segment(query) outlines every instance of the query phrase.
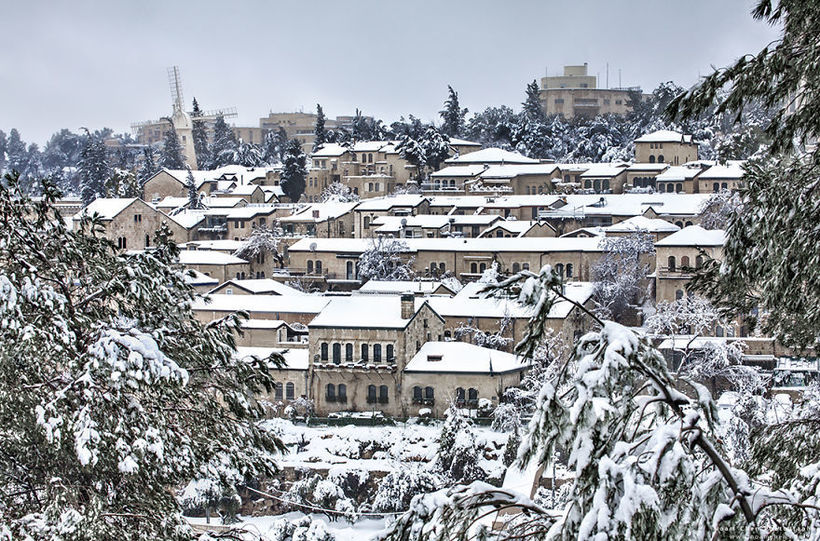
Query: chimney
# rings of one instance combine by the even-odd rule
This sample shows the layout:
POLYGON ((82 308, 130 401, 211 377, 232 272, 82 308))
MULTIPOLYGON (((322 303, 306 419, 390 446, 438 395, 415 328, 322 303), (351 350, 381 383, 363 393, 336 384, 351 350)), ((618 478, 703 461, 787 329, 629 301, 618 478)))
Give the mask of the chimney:
POLYGON ((405 293, 401 295, 401 319, 408 319, 412 318, 415 313, 415 307, 414 309, 415 300, 415 296, 411 293, 405 293))
POLYGON ((320 216, 320 212, 318 209, 312 211, 312 215, 314 219, 318 219, 320 216))

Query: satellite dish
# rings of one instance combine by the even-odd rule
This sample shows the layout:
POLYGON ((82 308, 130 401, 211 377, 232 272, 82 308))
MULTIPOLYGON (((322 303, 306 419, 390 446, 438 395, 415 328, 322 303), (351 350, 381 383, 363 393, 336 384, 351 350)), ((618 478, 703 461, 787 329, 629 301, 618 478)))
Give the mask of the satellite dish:
POLYGON ((317 248, 317 244, 314 242, 313 241, 310 245, 310 250, 313 252, 315 252, 317 248))
POLYGON ((406 218, 402 218, 400 222, 402 227, 406 227, 407 223, 407 219, 406 218))

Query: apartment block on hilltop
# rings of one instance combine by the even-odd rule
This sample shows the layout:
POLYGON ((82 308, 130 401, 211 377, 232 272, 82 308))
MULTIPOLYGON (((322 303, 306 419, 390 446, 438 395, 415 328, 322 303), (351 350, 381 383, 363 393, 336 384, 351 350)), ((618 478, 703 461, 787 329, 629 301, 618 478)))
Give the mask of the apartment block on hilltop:
POLYGON ((541 78, 540 98, 545 112, 550 115, 557 114, 567 118, 573 118, 577 116, 590 117, 601 114, 627 114, 631 109, 631 99, 646 99, 640 87, 618 88, 598 88, 597 76, 588 75, 588 63, 582 65, 564 66, 562 76, 548 76, 541 78))

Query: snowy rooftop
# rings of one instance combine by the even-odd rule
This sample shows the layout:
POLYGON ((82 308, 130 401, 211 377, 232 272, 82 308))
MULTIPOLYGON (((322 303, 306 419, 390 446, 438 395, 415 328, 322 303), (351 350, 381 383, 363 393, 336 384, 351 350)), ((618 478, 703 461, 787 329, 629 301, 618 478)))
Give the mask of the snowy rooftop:
POLYGON ((657 246, 722 246, 725 242, 725 232, 722 230, 707 230, 698 225, 694 225, 686 227, 655 244, 657 246))
POLYGON ((680 182, 691 179, 698 175, 703 170, 697 167, 681 166, 671 166, 656 177, 656 181, 660 182, 667 181, 678 181, 680 182))
POLYGON ((356 211, 377 211, 388 210, 397 207, 416 207, 427 199, 423 196, 418 194, 403 194, 391 196, 367 199, 360 202, 356 207, 356 211))
POLYGON ((609 232, 624 232, 645 231, 653 233, 662 232, 677 232, 682 228, 662 219, 652 219, 641 216, 636 216, 605 228, 609 232))
POLYGON ((672 143, 692 143, 692 136, 669 130, 659 130, 643 135, 635 140, 636 143, 663 143, 667 142, 672 143))
POLYGON ((511 179, 518 176, 531 175, 551 175, 557 168, 557 164, 524 164, 502 165, 495 165, 490 167, 484 172, 480 174, 480 178, 486 179, 490 178, 499 179, 511 179))
POLYGON ((74 218, 79 219, 84 214, 91 216, 96 213, 104 220, 109 220, 113 219, 133 203, 139 199, 135 198, 98 198, 81 210, 74 218))
POLYGON ((431 174, 430 177, 433 178, 468 177, 474 177, 485 171, 486 167, 481 164, 473 164, 469 165, 453 165, 445 167, 442 169, 431 174))
POLYGON ((232 312, 243 310, 252 314, 257 313, 282 313, 305 314, 318 314, 328 303, 330 298, 321 296, 301 295, 239 295, 211 294, 203 299, 197 299, 193 305, 193 310, 232 312))
POLYGON ((606 177, 613 177, 618 175, 625 171, 628 165, 624 163, 617 164, 594 164, 581 174, 581 178, 606 177))
POLYGON ((245 241, 241 241, 226 239, 222 240, 207 240, 191 241, 180 245, 180 250, 213 250, 232 253, 241 248, 245 245, 245 241))
POLYGON ((314 203, 309 205, 292 215, 281 218, 280 221, 285 223, 292 222, 320 222, 330 219, 334 219, 349 213, 359 204, 355 202, 328 202, 326 203, 314 203))
POLYGON ((664 163, 634 163, 627 167, 627 172, 661 172, 667 170, 670 166, 664 163))
MULTIPOLYGON (((519 238, 445 238, 401 239, 407 246, 407 253, 421 251, 464 252, 583 252, 602 252, 597 238, 583 238, 523 237, 519 238)), ((372 240, 364 238, 354 239, 308 238, 299 240, 290 247, 290 253, 299 252, 362 253, 372 247, 372 240)))
POLYGON ((273 204, 265 204, 263 205, 249 205, 249 206, 231 209, 227 216, 228 219, 251 219, 259 215, 267 215, 271 214, 277 210, 277 206, 273 204))
POLYGON ((439 229, 448 225, 451 221, 455 225, 488 225, 503 218, 497 215, 483 214, 461 215, 436 215, 421 214, 417 215, 404 217, 398 216, 379 216, 370 223, 374 226, 378 226, 379 232, 393 231, 397 231, 404 227, 419 227, 429 229, 439 229), (405 221, 404 225, 401 221, 405 221))
POLYGON ((306 294, 300 291, 273 279, 233 279, 227 281, 216 289, 223 292, 228 288, 234 286, 255 295, 266 294, 299 296, 306 294))
POLYGON ((282 320, 258 319, 248 319, 241 322, 241 327, 244 329, 266 329, 270 330, 279 328, 288 324, 282 320))
POLYGON ((456 146, 472 146, 479 147, 482 145, 479 143, 462 139, 454 138, 451 137, 449 140, 450 144, 456 146))
POLYGON ((360 287, 358 291, 362 293, 388 294, 419 293, 426 295, 430 295, 440 288, 445 288, 447 292, 451 291, 441 281, 388 281, 370 280, 360 287))
MULTIPOLYGON (((538 222, 525 220, 503 220, 494 224, 483 232, 482 232, 481 237, 485 238, 493 236, 497 230, 501 229, 507 232, 515 234, 519 236, 529 231, 538 222)), ((546 228, 551 226, 545 224, 546 228)))
POLYGON ((693 216, 699 214, 703 202, 709 198, 710 194, 653 193, 655 194, 609 194, 605 195, 589 194, 566 195, 567 204, 556 211, 560 213, 575 209, 588 215, 595 214, 621 216, 634 216, 641 215, 651 206, 658 214, 667 215, 688 215, 693 216))
MULTIPOLYGON (((430 303, 443 317, 493 317, 502 318, 506 315, 517 318, 530 318, 533 314, 533 309, 518 302, 514 299, 509 299, 493 297, 483 291, 485 284, 474 282, 465 285, 463 289, 452 299, 442 298, 431 298, 430 303)), ((589 282, 570 282, 565 285, 564 294, 570 299, 581 304, 586 303, 592 296, 595 286, 589 282)), ((559 300, 553 306, 547 317, 551 319, 563 319, 567 317, 574 307, 573 303, 563 300, 559 300)))
POLYGON ((219 280, 211 277, 193 269, 189 269, 185 274, 185 282, 193 286, 200 286, 217 285, 219 282, 219 280), (193 276, 190 275, 193 273, 193 276))
MULTIPOLYGON (((327 305, 309 324, 310 328, 336 327, 349 328, 363 328, 404 329, 411 320, 401 317, 401 296, 397 295, 378 296, 372 295, 360 295, 356 296, 331 298, 327 305)), ((417 304, 414 313, 421 307, 417 304)), ((422 304, 428 299, 421 299, 422 304)))
POLYGON ((407 364, 405 368, 406 372, 478 373, 484 374, 512 372, 527 369, 528 365, 515 355, 462 342, 426 342, 407 364))
POLYGON ((741 179, 744 175, 744 161, 729 161, 724 164, 717 164, 705 170, 699 177, 701 180, 716 179, 741 179))
POLYGON ((205 213, 200 210, 190 210, 186 209, 182 211, 169 216, 169 218, 181 226, 187 229, 190 229, 194 227, 205 219, 205 213))
POLYGON ((344 155, 349 149, 337 143, 325 143, 319 147, 316 151, 311 154, 311 157, 316 158, 338 157, 344 155))
POLYGON ((249 263, 245 260, 222 251, 210 250, 181 250, 179 256, 180 263, 184 265, 229 265, 244 264, 249 263))
POLYGON ((538 160, 526 157, 519 153, 509 151, 499 148, 486 148, 481 150, 466 154, 446 160, 445 163, 450 164, 539 164, 538 160))

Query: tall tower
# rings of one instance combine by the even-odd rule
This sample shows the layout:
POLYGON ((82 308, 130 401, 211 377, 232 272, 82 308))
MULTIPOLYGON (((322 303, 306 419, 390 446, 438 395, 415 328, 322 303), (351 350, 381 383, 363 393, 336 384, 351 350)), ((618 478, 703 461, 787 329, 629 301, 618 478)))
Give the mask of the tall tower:
POLYGON ((187 165, 193 169, 197 168, 196 154, 192 134, 192 123, 190 115, 185 111, 180 72, 178 65, 168 68, 169 85, 171 90, 172 104, 172 121, 184 153, 184 158, 187 165))

